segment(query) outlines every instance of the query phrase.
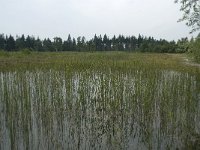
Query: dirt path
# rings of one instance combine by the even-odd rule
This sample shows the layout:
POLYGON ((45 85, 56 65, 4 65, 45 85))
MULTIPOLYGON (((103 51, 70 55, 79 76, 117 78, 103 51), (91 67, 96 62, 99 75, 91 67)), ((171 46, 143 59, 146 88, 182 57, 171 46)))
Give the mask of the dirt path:
POLYGON ((200 68, 200 64, 195 62, 193 58, 191 58, 185 54, 167 54, 170 55, 173 57, 180 59, 180 61, 184 64, 189 66, 196 67, 200 68))
POLYGON ((183 62, 183 63, 190 66, 199 67, 200 69, 200 64, 195 62, 193 62, 195 61, 185 56, 183 58, 182 56, 183 62))

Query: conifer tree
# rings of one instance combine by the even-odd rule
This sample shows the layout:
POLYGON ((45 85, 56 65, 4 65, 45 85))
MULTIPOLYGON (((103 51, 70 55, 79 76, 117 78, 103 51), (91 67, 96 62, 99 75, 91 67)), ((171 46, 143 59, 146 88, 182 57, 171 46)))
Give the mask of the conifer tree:
POLYGON ((14 51, 16 47, 15 46, 15 41, 13 37, 13 36, 10 35, 7 39, 6 37, 6 50, 10 51, 14 51))
POLYGON ((5 48, 5 39, 4 34, 0 34, 0 50, 6 49, 5 48))

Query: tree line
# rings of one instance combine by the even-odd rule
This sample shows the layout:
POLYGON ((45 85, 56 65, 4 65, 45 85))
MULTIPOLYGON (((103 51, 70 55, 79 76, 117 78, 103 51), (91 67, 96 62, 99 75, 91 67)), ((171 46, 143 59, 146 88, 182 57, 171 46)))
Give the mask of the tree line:
POLYGON ((28 49, 32 51, 39 51, 43 52, 48 51, 48 52, 69 51, 128 51, 149 52, 172 53, 182 52, 186 52, 187 50, 187 43, 189 42, 187 38, 183 38, 177 41, 178 42, 172 41, 168 41, 163 39, 157 40, 156 39, 152 37, 148 37, 140 35, 138 37, 134 36, 125 36, 121 35, 110 38, 105 34, 104 36, 99 35, 98 37, 95 33, 93 38, 89 40, 86 40, 85 36, 81 37, 76 38, 78 39, 72 38, 69 34, 67 39, 65 40, 59 37, 55 37, 52 41, 50 38, 46 38, 42 41, 39 37, 37 38, 33 37, 35 36, 27 36, 23 35, 14 37, 11 35, 7 36, 9 35, 0 34, 0 50, 11 51, 19 51, 24 49, 28 49))

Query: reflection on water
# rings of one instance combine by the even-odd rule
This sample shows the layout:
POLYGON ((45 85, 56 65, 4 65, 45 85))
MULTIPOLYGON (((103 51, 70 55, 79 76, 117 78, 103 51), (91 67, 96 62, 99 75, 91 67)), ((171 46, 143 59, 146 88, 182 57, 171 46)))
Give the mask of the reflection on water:
POLYGON ((105 72, 95 72, 90 71, 80 72, 75 72, 55 71, 52 70, 44 72, 14 72, 0 73, 0 149, 34 149, 32 150, 45 149, 177 149, 200 148, 200 82, 198 76, 183 73, 168 71, 155 71, 135 70, 124 73, 115 71, 105 72))

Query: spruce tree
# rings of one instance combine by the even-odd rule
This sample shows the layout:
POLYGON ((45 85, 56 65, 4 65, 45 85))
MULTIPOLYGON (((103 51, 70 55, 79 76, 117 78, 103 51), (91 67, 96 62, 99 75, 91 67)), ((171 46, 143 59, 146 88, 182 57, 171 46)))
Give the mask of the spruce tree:
POLYGON ((3 34, 0 34, 0 50, 6 49, 5 48, 5 38, 3 34))
POLYGON ((13 36, 10 35, 7 39, 6 37, 7 41, 6 39, 6 50, 9 51, 14 51, 16 47, 15 46, 15 41, 13 37, 13 36))

